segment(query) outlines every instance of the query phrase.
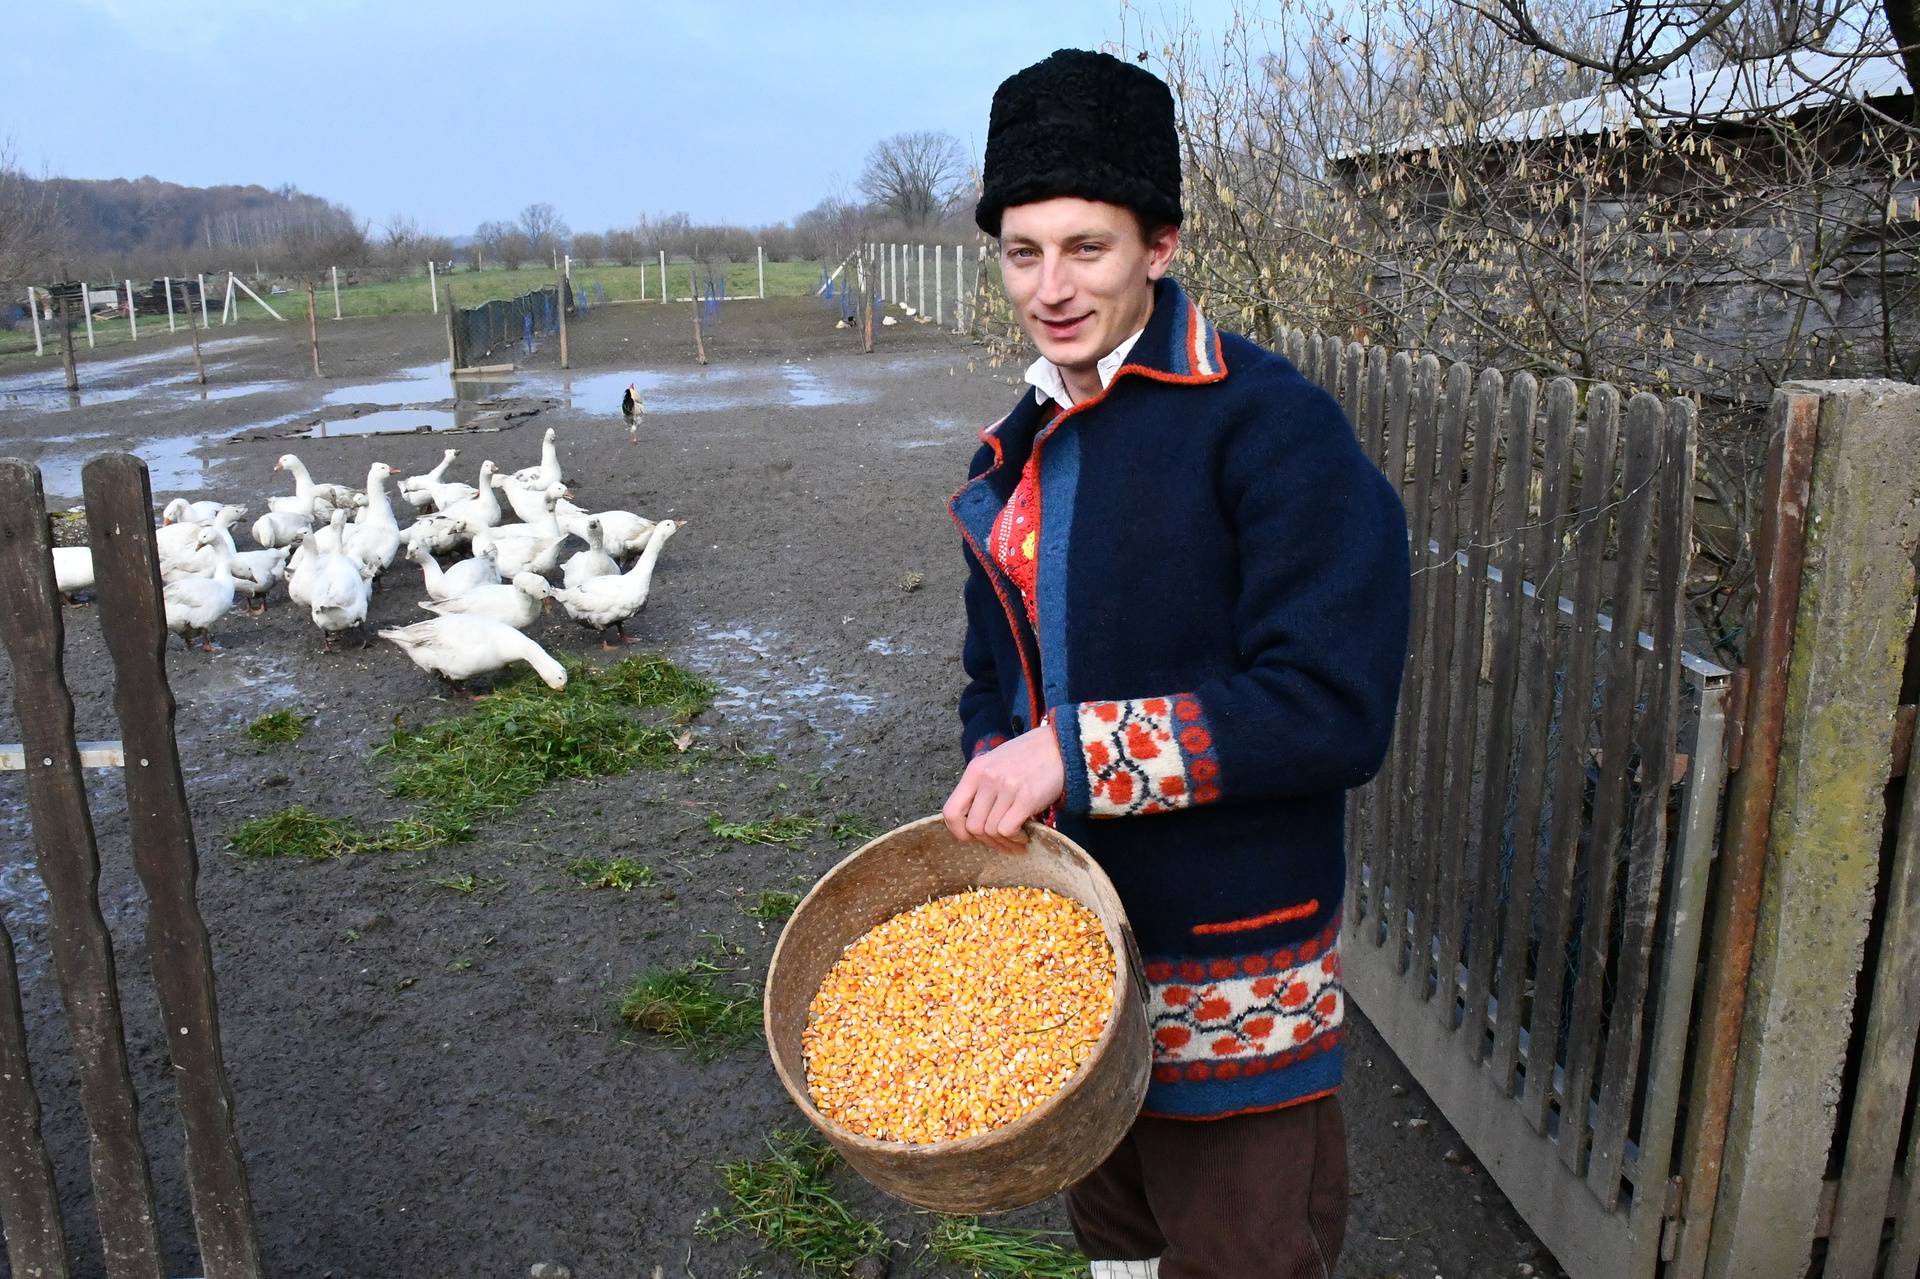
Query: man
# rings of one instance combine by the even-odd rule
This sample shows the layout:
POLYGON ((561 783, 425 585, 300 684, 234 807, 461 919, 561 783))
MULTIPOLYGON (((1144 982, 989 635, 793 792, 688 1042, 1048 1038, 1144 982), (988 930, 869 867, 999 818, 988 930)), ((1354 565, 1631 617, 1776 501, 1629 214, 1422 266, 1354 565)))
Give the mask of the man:
POLYGON ((1009 301, 1039 353, 1018 403, 990 429, 951 508, 969 559, 962 748, 970 761, 943 810, 953 834, 1015 851, 1027 819, 1047 819, 1090 851, 1118 888, 1144 957, 1155 1063, 1141 1118, 1100 1168, 1066 1193, 1069 1217, 1096 1274, 1258 1279, 1331 1274, 1344 1237, 1346 1139, 1337 1097, 1344 1004, 1338 965, 1345 793, 1377 772, 1390 737, 1406 643, 1409 569, 1405 515, 1391 487, 1362 452, 1336 403, 1279 356, 1211 325, 1168 274, 1180 240, 1180 153, 1170 92, 1149 72, 1106 55, 1065 49, 1007 79, 994 95, 978 224, 997 239, 1009 301))

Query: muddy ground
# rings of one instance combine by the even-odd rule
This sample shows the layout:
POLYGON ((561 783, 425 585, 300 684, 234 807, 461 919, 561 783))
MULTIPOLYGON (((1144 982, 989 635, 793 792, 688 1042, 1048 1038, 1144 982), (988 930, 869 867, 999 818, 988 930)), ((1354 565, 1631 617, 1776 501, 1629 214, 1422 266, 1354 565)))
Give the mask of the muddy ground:
MULTIPOLYGON (((762 1153, 769 1129, 799 1122, 760 1050, 707 1062, 623 1031, 612 1006, 635 972, 739 945, 746 979, 763 973, 776 933, 741 910, 762 890, 804 887, 845 851, 824 833, 796 851, 732 845, 707 834, 710 813, 742 820, 783 812, 862 817, 883 828, 937 810, 957 772, 961 557, 944 502, 961 479, 976 434, 1016 393, 977 349, 925 325, 883 329, 880 351, 864 356, 811 300, 729 304, 708 338, 711 366, 697 368, 684 307, 606 306, 573 329, 570 375, 550 344, 457 403, 447 399, 445 332, 431 316, 348 321, 322 326, 324 378, 311 378, 304 329, 257 326, 207 342, 210 387, 194 387, 184 336, 82 365, 83 403, 71 405, 55 365, 0 364, 0 452, 42 462, 51 507, 78 502, 78 464, 96 451, 130 446, 149 458, 156 492, 249 502, 285 490, 272 459, 291 447, 320 478, 360 481, 374 459, 415 474, 456 445, 462 473, 490 456, 509 468, 531 464, 550 425, 581 503, 691 521, 664 554, 638 635, 723 690, 695 730, 714 755, 691 774, 654 773, 555 787, 472 843, 425 854, 308 863, 241 863, 223 838, 238 822, 298 802, 329 813, 394 816, 369 755, 393 727, 455 712, 435 683, 386 644, 323 655, 315 628, 283 599, 262 619, 233 614, 217 633, 223 653, 170 651, 180 747, 202 853, 201 900, 215 945, 225 1041, 265 1255, 274 1276, 515 1276, 542 1259, 566 1262, 576 1276, 790 1274, 795 1266, 743 1237, 707 1238, 696 1225, 723 1197, 713 1166, 762 1153), (582 890, 561 868, 575 854, 626 854, 655 867, 658 884, 629 893, 582 890), (298 745, 258 748, 241 734, 250 719, 283 706, 314 716, 298 745), (633 443, 617 408, 626 383, 638 380, 650 409, 633 443), (473 433, 350 434, 424 423, 473 433), (479 891, 455 893, 438 882, 471 873, 479 891)), ((1354 1198, 1342 1274, 1367 1277, 1555 1274, 1549 1259, 1370 1026, 1355 1014, 1347 1059, 1354 1198)), ((81 1274, 99 1274, 82 1121, 46 952, 44 897, 33 872, 23 786, 0 777, 0 901, 19 950, 38 1081, 81 1274)), ((199 1274, 117 776, 98 772, 90 780, 132 1044, 172 1273, 199 1274)), ((115 738, 108 664, 92 608, 68 609, 67 660, 81 738, 115 738)), ((951 1275, 924 1250, 930 1220, 847 1178, 847 1193, 898 1239, 895 1274, 951 1275)), ((418 577, 396 571, 374 601, 374 623, 417 620, 418 577)), ((550 647, 601 659, 595 637, 555 612, 532 631, 550 647)), ((1065 1228, 1057 1203, 1013 1215, 1011 1223, 1065 1228)), ((8 705, 0 740, 19 739, 8 705)))

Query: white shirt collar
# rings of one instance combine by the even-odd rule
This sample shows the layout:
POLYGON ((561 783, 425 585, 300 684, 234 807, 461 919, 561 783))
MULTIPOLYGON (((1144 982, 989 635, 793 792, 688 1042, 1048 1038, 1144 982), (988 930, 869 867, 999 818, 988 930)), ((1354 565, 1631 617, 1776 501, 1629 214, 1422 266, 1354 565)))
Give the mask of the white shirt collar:
MULTIPOLYGON (((1035 388, 1036 404, 1043 404, 1051 398, 1064 407, 1071 407, 1074 402, 1066 386, 1062 372, 1057 365, 1043 356, 1038 358, 1027 368, 1024 380, 1035 388)), ((1097 362, 1096 370, 1103 390, 1108 386, 1136 343, 1144 332, 1144 326, 1116 346, 1113 350, 1097 362)))

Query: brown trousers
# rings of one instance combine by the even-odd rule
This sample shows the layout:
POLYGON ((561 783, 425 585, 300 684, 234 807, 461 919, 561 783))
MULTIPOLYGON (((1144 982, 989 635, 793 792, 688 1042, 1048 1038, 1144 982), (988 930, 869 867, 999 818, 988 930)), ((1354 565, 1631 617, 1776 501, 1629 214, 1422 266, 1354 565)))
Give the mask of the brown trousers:
POLYGON ((1160 1259, 1158 1279, 1330 1279, 1345 1238, 1348 1190, 1346 1132, 1337 1094, 1272 1111, 1205 1121, 1141 1117, 1105 1163, 1065 1193, 1070 1220, 1081 1250, 1092 1260, 1160 1259))

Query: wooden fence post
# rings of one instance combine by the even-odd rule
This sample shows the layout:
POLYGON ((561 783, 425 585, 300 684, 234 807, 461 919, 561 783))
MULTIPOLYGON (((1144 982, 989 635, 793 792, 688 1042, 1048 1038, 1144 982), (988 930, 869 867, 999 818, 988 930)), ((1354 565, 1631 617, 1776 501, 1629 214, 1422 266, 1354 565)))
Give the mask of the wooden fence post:
POLYGON ((564 270, 557 272, 555 292, 559 326, 560 364, 562 369, 570 368, 569 339, 569 330, 566 312, 567 278, 564 270))
POLYGON ((689 261, 689 281, 690 303, 692 310, 696 343, 697 362, 703 366, 708 362, 704 346, 703 325, 701 310, 701 303, 694 277, 696 262, 689 261))
POLYGON ((66 387, 70 395, 77 394, 79 387, 74 349, 72 329, 68 312, 68 292, 63 283, 58 298, 58 315, 62 340, 62 356, 66 387))
POLYGON ((428 260, 427 264, 429 276, 431 309, 433 314, 439 314, 438 299, 437 278, 434 261, 428 260))
POLYGON ((130 277, 123 281, 126 293, 130 331, 130 340, 137 341, 137 303, 130 277))
MULTIPOLYGON (((456 337, 456 318, 458 313, 451 284, 448 290, 448 305, 446 313, 446 320, 449 354, 450 375, 457 372, 464 364, 462 352, 458 348, 456 337)), ((460 328, 464 331, 464 324, 460 328)))
POLYGON ((315 290, 313 283, 309 283, 306 290, 307 294, 311 357, 314 377, 319 378, 321 374, 320 356, 318 347, 315 290))
POLYGON ((201 319, 200 327, 211 329, 210 311, 205 288, 205 278, 204 273, 200 273, 197 277, 200 300, 201 319))
POLYGON ((102 628, 114 667, 115 707, 121 725, 132 854, 148 903, 146 938, 183 1120, 187 1182, 206 1279, 258 1279, 263 1272, 254 1230, 250 1188, 234 1127, 234 1098, 227 1078, 219 1029, 211 948, 195 895, 198 861, 174 733, 175 702, 165 675, 166 627, 151 518, 152 498, 145 464, 125 452, 95 458, 84 467, 83 484, 98 576, 102 628))
MULTIPOLYGON (((0 587, 11 606, 0 611, 0 627, 12 664, 16 709, 28 764, 26 778, 38 866, 48 894, 49 936, 77 1063, 80 1098, 92 1136, 90 1159, 107 1272, 116 1279, 164 1279, 166 1272, 157 1236, 157 1213, 148 1162, 140 1138, 138 1108, 125 1045, 112 942, 94 891, 99 879, 99 861, 74 732, 74 707, 64 679, 62 603, 54 582, 43 491, 37 467, 11 460, 0 463, 0 587)), ((151 522, 150 508, 138 513, 143 526, 151 522)))
POLYGON ((37 357, 44 355, 44 349, 41 332, 38 307, 35 298, 35 288, 31 285, 27 285, 27 304, 31 320, 37 357))
POLYGON ((83 313, 89 349, 94 349, 95 343, 93 326, 91 316, 90 293, 90 286, 83 280, 81 284, 81 308, 83 313))
POLYGON ((196 373, 197 384, 205 386, 207 378, 201 352, 199 328, 194 322, 190 303, 188 317, 188 326, 196 373))
POLYGON ((666 304, 671 300, 667 284, 666 257, 664 250, 659 250, 658 257, 661 285, 661 304, 666 304))
POLYGON ((1892 772, 1893 719, 1915 606, 1914 552, 1920 533, 1920 388, 1881 380, 1792 383, 1776 394, 1809 392, 1821 398, 1808 509, 1806 543, 1766 853, 1766 868, 1736 1066, 1725 1155, 1707 1260, 1707 1274, 1718 1279, 1804 1269, 1813 1244, 1853 1019, 1856 984, 1878 887, 1885 788, 1892 772))
POLYGON ((756 245, 758 269, 758 295, 761 300, 766 298, 765 285, 765 268, 764 246, 756 245))
POLYGON ((921 243, 917 249, 917 266, 918 298, 917 307, 919 315, 924 317, 928 314, 926 303, 926 263, 925 244, 921 243))
POLYGON ((171 288, 171 277, 166 275, 163 279, 163 287, 165 294, 169 331, 170 336, 175 332, 175 313, 171 288))
POLYGON ((944 246, 936 244, 935 249, 935 268, 934 273, 935 299, 932 317, 936 324, 944 324, 943 284, 944 278, 944 246))
POLYGON ((342 319, 339 289, 338 270, 337 265, 330 268, 332 289, 336 321, 342 319))

